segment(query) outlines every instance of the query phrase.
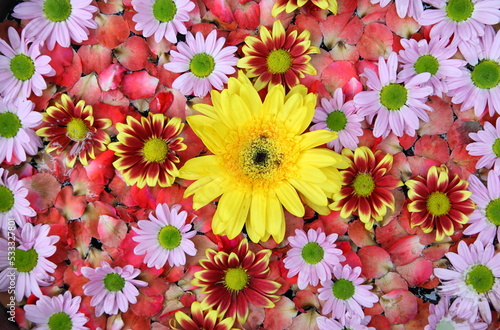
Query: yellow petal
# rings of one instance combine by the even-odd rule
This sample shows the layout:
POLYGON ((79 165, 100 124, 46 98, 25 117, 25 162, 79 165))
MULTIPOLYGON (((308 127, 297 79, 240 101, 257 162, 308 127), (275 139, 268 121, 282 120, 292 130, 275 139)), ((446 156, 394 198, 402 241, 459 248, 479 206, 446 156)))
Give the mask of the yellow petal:
POLYGON ((299 197, 296 191, 290 183, 286 182, 282 182, 282 183, 278 185, 275 189, 276 195, 283 206, 292 214, 296 216, 300 217, 304 216, 305 211, 302 202, 299 197))

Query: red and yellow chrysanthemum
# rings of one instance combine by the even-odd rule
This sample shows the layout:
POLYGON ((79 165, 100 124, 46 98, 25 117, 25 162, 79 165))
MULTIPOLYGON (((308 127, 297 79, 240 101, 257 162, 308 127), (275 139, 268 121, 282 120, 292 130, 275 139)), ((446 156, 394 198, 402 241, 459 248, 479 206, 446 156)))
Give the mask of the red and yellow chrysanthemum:
POLYGON ((440 167, 432 166, 429 170, 426 178, 418 176, 414 179, 406 181, 405 185, 409 188, 408 195, 408 209, 410 213, 410 218, 411 228, 419 226, 424 233, 429 233, 436 229, 436 240, 441 241, 444 237, 453 235, 455 231, 459 229, 469 221, 469 215, 474 211, 475 207, 473 201, 469 198, 472 193, 466 189, 468 185, 467 181, 460 179, 458 175, 452 176, 445 165, 441 165, 440 167))
POLYGON ((284 11, 286 11, 286 13, 290 13, 301 7, 306 6, 312 6, 313 8, 326 9, 330 10, 333 14, 337 14, 338 6, 337 0, 310 0, 312 1, 304 0, 276 0, 272 10, 272 15, 275 16, 284 11))
POLYGON ((175 164, 180 161, 176 153, 186 149, 185 145, 182 137, 178 137, 184 126, 180 118, 176 117, 169 119, 162 114, 149 114, 149 117, 141 117, 139 121, 131 116, 126 117, 127 124, 117 123, 117 129, 119 133, 117 136, 118 141, 110 144, 109 149, 115 151, 115 155, 119 158, 113 164, 121 173, 125 181, 130 185, 136 184, 140 189, 147 185, 165 187, 171 186, 178 175, 178 170, 175 164))
POLYGON ((175 320, 178 325, 171 324, 170 327, 175 330, 201 329, 208 330, 231 330, 235 321, 234 318, 228 317, 224 318, 224 314, 212 309, 202 310, 200 302, 194 301, 191 306, 191 316, 189 316, 185 313, 181 311, 177 311, 175 314, 175 320))
POLYGON ((268 279, 269 273, 269 258, 272 250, 265 249, 255 253, 248 249, 248 241, 244 238, 232 252, 228 253, 221 251, 217 252, 211 249, 206 250, 207 259, 199 260, 203 270, 196 272, 192 284, 202 288, 202 293, 206 295, 200 308, 205 309, 214 308, 226 317, 235 318, 240 324, 244 324, 249 314, 249 304, 264 308, 273 308, 281 296, 275 294, 281 286, 278 282, 268 279))
POLYGON ((65 162, 67 167, 73 167, 78 158, 83 165, 88 165, 89 158, 94 160, 96 156, 96 150, 103 151, 106 149, 106 145, 110 143, 110 136, 103 130, 111 126, 112 123, 110 119, 95 119, 93 116, 93 108, 82 100, 75 105, 68 95, 62 93, 60 102, 47 108, 43 119, 45 123, 43 127, 37 130, 36 134, 46 138, 50 141, 46 148, 47 153, 54 151, 59 154, 66 150, 65 162))
POLYGON ((265 26, 261 26, 259 37, 250 36, 246 37, 242 50, 245 56, 238 61, 238 67, 246 70, 246 75, 250 78, 257 77, 253 84, 258 91, 268 86, 269 89, 273 86, 281 84, 290 88, 299 84, 299 78, 303 78, 306 74, 315 75, 317 72, 310 62, 310 54, 320 53, 317 47, 311 46, 310 35, 309 31, 305 30, 299 36, 297 30, 288 29, 286 32, 280 20, 276 20, 273 25, 272 35, 265 26))
POLYGON ((340 216, 346 218, 353 214, 358 216, 368 230, 372 228, 375 221, 381 221, 383 217, 387 214, 388 209, 394 210, 395 200, 391 190, 392 190, 402 185, 401 181, 393 175, 389 173, 393 164, 393 156, 390 154, 386 154, 379 150, 374 153, 367 147, 364 146, 356 148, 354 152, 349 149, 343 149, 342 154, 348 158, 350 163, 347 169, 341 171, 343 186, 339 193, 333 195, 333 203, 329 205, 331 209, 341 211, 340 216))

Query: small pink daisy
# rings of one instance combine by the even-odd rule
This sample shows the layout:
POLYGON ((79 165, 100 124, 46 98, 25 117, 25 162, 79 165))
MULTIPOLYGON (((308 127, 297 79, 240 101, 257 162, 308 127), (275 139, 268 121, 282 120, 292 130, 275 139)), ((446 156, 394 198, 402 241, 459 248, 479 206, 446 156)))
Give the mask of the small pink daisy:
POLYGON ((364 313, 361 307, 373 307, 374 303, 378 302, 378 296, 371 291, 372 285, 363 285, 364 279, 360 277, 361 271, 361 267, 356 267, 352 268, 348 265, 336 265, 333 269, 333 273, 335 280, 327 280, 321 281, 322 287, 318 289, 319 299, 326 301, 323 307, 322 314, 326 315, 333 311, 332 317, 338 319, 344 316, 348 312, 354 315, 358 315, 364 318, 364 313))
POLYGON ((338 137, 327 143, 327 147, 339 153, 344 148, 348 148, 352 150, 356 149, 359 142, 359 136, 363 135, 361 124, 363 118, 357 115, 354 101, 345 101, 342 89, 338 88, 334 93, 333 98, 329 100, 325 98, 321 98, 321 107, 317 107, 315 113, 313 120, 314 125, 310 129, 311 131, 316 130, 328 130, 338 132, 338 137))
POLYGON ((193 256, 196 254, 197 250, 190 239, 196 235, 196 231, 191 230, 191 225, 186 223, 187 211, 179 212, 181 205, 175 205, 170 209, 167 204, 158 204, 155 213, 156 217, 151 214, 149 216, 150 221, 146 220, 142 220, 138 222, 138 228, 132 228, 139 235, 131 238, 138 243, 133 252, 138 255, 146 254, 144 261, 148 267, 154 267, 160 270, 167 262, 171 267, 176 266, 183 266, 186 262, 186 254, 193 256))
POLYGON ((51 226, 39 224, 35 226, 30 223, 26 223, 23 227, 17 229, 15 237, 19 245, 12 251, 10 242, 0 237, 0 251, 9 251, 9 253, 0 253, 0 292, 8 292, 12 278, 15 278, 15 295, 16 301, 21 301, 24 297, 28 298, 32 293, 39 298, 43 296, 39 286, 50 286, 55 279, 48 274, 54 272, 57 265, 46 259, 53 255, 56 251, 55 243, 59 241, 59 236, 48 236, 51 226), (12 257, 11 252, 15 252, 12 257))
POLYGON ((73 297, 68 290, 64 293, 50 298, 42 295, 35 305, 25 305, 24 307, 26 318, 37 325, 36 329, 60 329, 85 330, 90 328, 83 326, 88 322, 88 318, 82 313, 78 311, 81 303, 81 296, 73 297))
MULTIPOLYGON (((403 18, 407 16, 412 18, 417 19, 422 15, 424 9, 422 1, 418 0, 395 0, 394 3, 395 3, 396 11, 399 17, 403 18)), ((386 7, 393 0, 372 0, 370 1, 373 5, 378 3, 382 8, 386 7)))
POLYGON ((143 287, 147 286, 147 282, 134 279, 142 272, 130 265, 123 267, 117 267, 113 268, 106 262, 102 260, 101 266, 95 269, 88 267, 81 267, 82 275, 91 280, 83 286, 85 295, 93 296, 89 305, 96 307, 96 316, 100 316, 104 313, 111 315, 116 315, 118 311, 125 312, 129 309, 129 303, 133 304, 137 303, 137 297, 139 294, 137 287, 143 287))
POLYGON ((488 326, 487 324, 478 320, 477 308, 472 307, 469 301, 462 302, 462 298, 456 298, 450 306, 450 299, 447 295, 440 298, 438 305, 430 304, 429 309, 430 314, 428 318, 429 324, 423 330, 449 329, 464 330, 485 330, 488 326))
POLYGON ((316 320, 319 330, 342 330, 346 329, 357 330, 375 330, 375 328, 367 326, 371 319, 371 316, 361 316, 348 312, 337 320, 328 318, 323 316, 319 316, 316 320))
POLYGON ((334 266, 345 260, 341 250, 337 248, 335 242, 338 237, 338 234, 331 234, 327 236, 319 229, 308 229, 307 236, 304 230, 295 229, 295 235, 288 238, 291 248, 287 253, 284 263, 284 267, 289 269, 288 278, 292 277, 298 274, 298 286, 300 290, 304 289, 310 284, 314 286, 318 285, 319 281, 325 281, 330 278, 333 271, 334 266))
POLYGON ((233 46, 223 47, 226 39, 222 37, 217 39, 216 35, 218 31, 214 30, 205 39, 199 31, 194 38, 190 31, 186 36, 186 42, 178 42, 177 47, 178 51, 171 50, 171 58, 169 63, 164 64, 165 69, 173 72, 182 73, 173 83, 172 87, 179 90, 185 95, 194 95, 200 97, 204 97, 214 88, 218 90, 222 90, 227 82, 229 75, 235 72, 234 66, 237 64, 238 60, 234 55, 238 47, 233 46))
POLYGON ((25 198, 28 194, 28 189, 24 187, 23 181, 19 179, 17 174, 13 174, 9 176, 9 172, 6 170, 0 167, 0 223, 3 236, 7 238, 7 231, 9 224, 9 220, 14 220, 18 226, 22 227, 27 223, 26 218, 35 216, 37 212, 30 206, 30 202, 25 198))
POLYGON ((414 39, 401 39, 401 44, 403 48, 399 53, 399 59, 402 64, 402 69, 399 73, 397 78, 406 84, 414 77, 419 74, 426 72, 431 73, 431 78, 420 86, 430 86, 434 89, 431 95, 436 95, 442 98, 442 94, 448 92, 448 88, 446 79, 449 77, 461 77, 463 73, 461 69, 467 62, 457 59, 450 58, 457 52, 457 48, 448 45, 449 41, 445 39, 431 39, 429 43, 426 39, 422 39, 418 42, 414 39))
POLYGON ((441 280, 442 285, 438 287, 441 296, 458 297, 462 298, 462 303, 467 305, 475 313, 479 310, 481 317, 486 323, 491 323, 492 317, 489 303, 491 302, 496 311, 500 312, 500 253, 495 253, 495 248, 492 243, 484 245, 480 240, 476 240, 473 244, 467 245, 464 241, 460 241, 458 245, 458 253, 449 252, 445 254, 451 264, 452 269, 436 268, 434 271, 435 276, 441 280))
POLYGON ((471 199, 476 204, 476 208, 473 213, 469 216, 469 225, 464 231, 464 235, 471 235, 479 233, 477 239, 481 241, 484 244, 493 243, 495 235, 500 242, 500 173, 493 171, 489 171, 487 181, 488 179, 487 187, 474 175, 469 175, 469 183, 468 190, 472 192, 471 199))
POLYGON ((31 101, 20 98, 10 102, 0 97, 0 163, 5 162, 17 164, 26 161, 26 155, 36 155, 39 148, 43 146, 40 137, 36 135, 34 128, 38 127, 42 122, 43 115, 37 111, 33 111, 35 105, 31 101))
POLYGON ((56 43, 63 47, 69 47, 72 41, 79 43, 88 39, 89 32, 88 28, 96 29, 97 25, 92 14, 98 10, 97 6, 91 5, 92 0, 28 0, 15 6, 13 16, 17 19, 30 20, 25 28, 27 38, 40 42, 44 42, 50 50, 54 49, 56 43))
POLYGON ((480 130, 476 133, 469 133, 470 138, 475 141, 467 145, 466 148, 470 155, 475 156, 481 156, 481 157, 476 164, 476 169, 484 168, 489 169, 493 169, 496 171, 500 171, 500 118, 497 117, 496 126, 494 126, 489 122, 484 122, 484 130, 480 130))
POLYGON ((2 82, 0 85, 0 94, 9 101, 21 98, 27 98, 33 93, 38 96, 42 96, 42 90, 47 88, 46 82, 42 76, 53 76, 55 72, 49 63, 52 59, 46 55, 40 55, 40 47, 39 43, 32 43, 25 39, 26 28, 19 35, 13 27, 9 27, 8 32, 9 41, 10 45, 0 38, 0 53, 4 54, 0 56, 0 79, 2 82))
POLYGON ((430 73, 426 72, 420 73, 409 80, 406 84, 402 84, 396 78, 398 63, 398 55, 393 51, 386 62, 383 57, 379 57, 378 68, 378 75, 373 70, 366 68, 363 75, 368 79, 366 84, 370 90, 360 92, 354 96, 354 101, 358 109, 358 115, 365 116, 368 123, 374 122, 373 133, 375 137, 387 137, 391 131, 397 136, 401 136, 405 133, 411 136, 415 136, 415 132, 419 127, 419 119, 428 122, 429 117, 426 111, 432 111, 432 108, 425 104, 427 98, 432 92, 432 87, 428 86, 420 86, 430 80, 430 73))
POLYGON ((159 42, 164 38, 172 43, 177 43, 177 33, 184 35, 188 32, 184 22, 190 21, 189 12, 193 10, 195 6, 193 2, 188 0, 132 0, 133 9, 138 12, 133 16, 132 20, 137 23, 134 29, 141 31, 144 37, 148 37, 154 35, 155 42, 159 42))

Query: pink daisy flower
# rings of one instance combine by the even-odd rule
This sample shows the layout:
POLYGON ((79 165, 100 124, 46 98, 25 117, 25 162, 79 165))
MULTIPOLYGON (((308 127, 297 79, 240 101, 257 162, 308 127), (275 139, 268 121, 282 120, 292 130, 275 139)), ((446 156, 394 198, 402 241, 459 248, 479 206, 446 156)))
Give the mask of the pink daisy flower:
POLYGON ((89 32, 88 28, 96 29, 97 25, 92 14, 98 10, 97 6, 91 5, 92 0, 29 0, 15 6, 13 16, 20 19, 30 20, 25 27, 26 37, 46 44, 49 50, 54 49, 56 43, 63 47, 69 47, 72 41, 79 43, 88 39, 89 32))
POLYGON ((345 101, 344 95, 342 89, 338 88, 334 93, 333 98, 329 100, 325 98, 321 98, 321 107, 317 107, 315 113, 313 120, 314 125, 310 129, 311 131, 316 130, 328 130, 338 132, 338 137, 327 143, 327 147, 339 153, 344 148, 348 148, 352 150, 356 149, 359 142, 359 136, 363 135, 361 124, 363 118, 357 115, 354 101, 345 101))
POLYGON ((29 297, 32 293, 39 298, 43 296, 39 286, 50 286, 55 279, 48 274, 54 272, 57 265, 46 259, 53 255, 56 251, 55 243, 59 241, 59 236, 48 236, 50 229, 50 225, 43 225, 39 224, 35 226, 30 223, 26 223, 23 227, 17 229, 15 237, 19 245, 12 251, 11 246, 8 241, 0 237, 0 251, 9 251, 9 253, 0 253, 0 292, 8 292, 11 280, 15 278, 15 295, 16 301, 20 301, 25 297, 29 297), (13 258, 11 252, 15 252, 13 258), (7 255, 11 256, 10 260, 7 255))
POLYGON ((213 30, 205 39, 199 31, 194 38, 190 32, 186 36, 186 42, 178 42, 177 47, 178 51, 171 50, 171 57, 169 63, 164 64, 165 69, 173 72, 182 73, 173 83, 172 87, 179 90, 185 95, 194 95, 200 97, 204 97, 214 88, 218 90, 222 90, 227 82, 229 75, 235 72, 234 66, 237 64, 238 60, 234 55, 238 47, 233 46, 223 47, 226 39, 223 37, 216 39, 217 31, 213 30))
POLYGON ((42 295, 35 305, 25 305, 24 307, 26 319, 36 324, 37 325, 36 329, 60 329, 85 330, 90 328, 83 326, 88 322, 88 318, 82 313, 78 311, 81 303, 81 296, 73 297, 68 290, 64 293, 50 298, 42 295))
POLYGON ((39 149, 42 145, 41 138, 35 134, 34 128, 38 127, 42 122, 43 115, 37 111, 33 111, 35 105, 31 101, 20 98, 10 102, 0 97, 0 164, 4 161, 17 164, 26 161, 26 155, 36 155, 39 149))
POLYGON ((467 302, 463 303, 461 298, 456 298, 450 307, 450 298, 446 296, 440 298, 438 305, 430 304, 429 309, 430 314, 428 318, 429 324, 425 326, 424 330, 446 329, 467 330, 483 330, 487 329, 488 325, 478 319, 477 309, 472 306, 467 302))
POLYGON ((420 86, 430 86, 434 89, 431 95, 436 95, 442 98, 442 93, 448 93, 447 78, 452 77, 461 77, 463 73, 461 69, 467 62, 457 59, 450 58, 457 52, 457 48, 448 45, 449 41, 446 39, 431 39, 429 43, 425 38, 418 41, 414 39, 401 39, 401 44, 403 48, 399 53, 399 59, 402 65, 402 69, 397 76, 404 84, 408 83, 412 78, 421 73, 428 72, 431 76, 429 80, 420 86))
POLYGON ((106 262, 102 260, 101 266, 94 269, 87 267, 81 267, 82 275, 91 280, 83 286, 85 295, 93 296, 89 304, 95 307, 96 316, 100 316, 104 313, 111 315, 116 315, 118 311, 125 312, 129 309, 129 304, 133 304, 137 303, 137 297, 139 294, 137 287, 142 287, 147 286, 147 282, 134 279, 140 274, 140 270, 130 265, 123 267, 117 267, 113 268, 106 262))
POLYGON ((42 90, 47 88, 46 82, 42 76, 53 76, 55 72, 49 63, 52 59, 46 55, 40 55, 39 43, 32 43, 25 39, 26 28, 19 35, 13 27, 9 27, 8 32, 9 41, 10 45, 0 38, 0 53, 4 54, 0 56, 0 80, 3 82, 0 85, 0 94, 9 101, 19 98, 28 98, 32 92, 38 96, 42 96, 42 90))
POLYGON ((316 320, 317 325, 320 330, 342 330, 346 329, 357 330, 375 330, 375 328, 367 326, 371 319, 371 316, 364 316, 364 317, 354 314, 348 312, 339 319, 340 320, 331 319, 323 316, 319 316, 316 320))
POLYGON ((26 218, 35 216, 36 212, 31 208, 30 203, 26 198, 28 194, 28 189, 24 187, 23 181, 19 179, 17 174, 13 174, 9 176, 9 172, 0 167, 0 223, 3 236, 7 238, 7 231, 9 224, 9 220, 13 219, 21 228, 26 224, 26 218))
POLYGON ((476 204, 476 208, 469 217, 469 225, 464 231, 464 235, 471 235, 479 233, 477 239, 481 241, 484 244, 493 243, 496 234, 498 240, 500 241, 500 174, 495 171, 489 171, 487 181, 488 179, 487 187, 474 175, 469 175, 469 183, 468 190, 472 192, 471 199, 476 204))
POLYGON ((368 123, 374 122, 373 133, 375 137, 387 137, 391 131, 397 136, 401 136, 405 133, 411 136, 415 136, 415 132, 419 127, 419 119, 428 122, 429 118, 426 111, 432 111, 432 108, 425 104, 427 98, 432 92, 432 87, 428 86, 420 86, 428 81, 431 73, 425 72, 418 74, 412 78, 407 83, 402 84, 396 78, 398 63, 398 57, 396 53, 392 52, 386 62, 383 57, 379 57, 378 68, 378 75, 372 69, 365 69, 364 76, 368 79, 366 84, 370 90, 360 92, 354 96, 354 101, 358 109, 358 115, 365 116, 368 123))
POLYGON ((177 43, 177 33, 185 35, 187 32, 184 22, 190 21, 189 12, 195 8, 194 2, 187 0, 132 0, 133 9, 138 12, 133 16, 132 20, 137 23, 134 29, 141 31, 144 37, 148 37, 154 35, 155 42, 159 42, 164 38, 172 43, 177 43))
POLYGON ((360 277, 361 271, 361 267, 356 267, 352 268, 348 265, 336 265, 333 269, 334 281, 330 280, 321 281, 322 288, 318 288, 318 298, 322 300, 326 301, 323 307, 322 314, 326 315, 333 311, 332 317, 338 319, 344 316, 348 312, 354 315, 358 315, 364 318, 364 313, 361 307, 373 307, 374 303, 378 302, 378 296, 371 291, 372 285, 363 285, 364 279, 360 277))
POLYGON ((470 155, 475 156, 481 156, 481 157, 476 164, 476 169, 484 168, 489 169, 493 169, 496 171, 500 171, 500 118, 497 118, 496 125, 495 127, 489 122, 484 122, 484 129, 480 130, 476 133, 469 133, 470 138, 475 141, 467 145, 466 148, 470 155))
MULTIPOLYGON (((449 78, 448 83, 449 91, 448 95, 452 97, 452 102, 456 104, 461 104, 461 110, 465 111, 473 107, 475 115, 479 117, 483 115, 487 105, 488 107, 490 116, 500 112, 500 35, 495 33, 494 29, 489 26, 485 28, 484 36, 480 38, 479 47, 480 51, 475 47, 461 49, 464 56, 469 62, 472 67, 471 69, 462 69, 463 74, 459 77, 449 78)), ((500 12, 497 6, 497 11, 500 12)))
POLYGON ((495 248, 492 243, 484 245, 480 240, 476 240, 473 244, 467 245, 464 241, 460 241, 458 247, 458 253, 449 252, 445 254, 451 264, 452 269, 448 269, 438 268, 434 269, 435 276, 441 280, 442 284, 438 289, 441 295, 445 296, 462 298, 462 303, 467 304, 468 308, 463 308, 477 312, 478 308, 482 319, 487 323, 491 323, 492 317, 489 303, 491 303, 497 312, 500 311, 500 253, 495 254, 495 248))
POLYGON ((175 205, 170 209, 167 204, 158 204, 155 213, 156 217, 151 214, 149 216, 150 221, 146 220, 142 220, 138 222, 138 228, 132 228, 139 235, 131 238, 138 243, 133 252, 138 255, 146 254, 144 261, 148 267, 154 267, 160 270, 167 262, 171 267, 176 266, 183 266, 186 262, 186 254, 193 256, 196 254, 197 250, 190 239, 196 235, 196 231, 191 230, 191 225, 186 223, 187 211, 179 212, 181 205, 175 205))
MULTIPOLYGON (((407 16, 417 19, 422 15, 423 11, 423 4, 421 0, 395 0, 396 11, 399 17, 403 18, 407 16)), ((379 4, 382 8, 386 7, 393 0, 369 0, 373 4, 379 4)))
POLYGON ((298 286, 300 290, 304 289, 310 284, 314 286, 318 285, 319 281, 325 281, 330 278, 333 271, 334 266, 345 260, 341 250, 337 248, 335 242, 338 237, 337 233, 326 236, 319 227, 317 230, 309 229, 306 235, 304 230, 295 229, 295 235, 288 238, 291 248, 287 253, 284 263, 284 267, 289 269, 288 278, 292 277, 298 274, 298 286))

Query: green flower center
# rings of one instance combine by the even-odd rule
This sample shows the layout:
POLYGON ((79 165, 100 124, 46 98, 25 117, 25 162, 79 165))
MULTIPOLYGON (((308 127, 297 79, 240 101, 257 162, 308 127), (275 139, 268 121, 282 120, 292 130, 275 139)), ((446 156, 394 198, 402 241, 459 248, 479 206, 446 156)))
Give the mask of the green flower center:
POLYGON ((160 163, 164 161, 167 157, 168 151, 168 145, 166 141, 162 139, 158 138, 151 138, 145 142, 143 149, 142 148, 144 158, 149 162, 153 162, 160 163))
POLYGON ((125 281, 123 277, 117 273, 108 273, 104 278, 104 280, 103 280, 105 288, 109 291, 113 292, 117 292, 123 289, 125 285, 125 281))
POLYGON ((495 61, 488 60, 484 60, 477 64, 473 69, 471 75, 472 80, 475 85, 480 88, 485 89, 490 89, 497 86, 500 82, 500 65, 495 61))
POLYGON ((5 113, 0 113, 0 136, 7 138, 11 138, 16 136, 20 128, 22 127, 21 122, 19 118, 16 114, 9 112, 3 112, 5 113))
POLYGON ((71 4, 69 0, 45 0, 43 7, 43 11, 45 15, 50 21, 55 22, 61 22, 67 20, 71 14, 72 8, 71 4))
POLYGON ((465 280, 467 285, 471 286, 478 293, 485 293, 490 291, 493 287, 495 282, 495 278, 493 273, 490 268, 484 265, 478 265, 473 267, 467 274, 465 280))
POLYGON ((32 59, 28 56, 24 54, 18 54, 11 59, 10 64, 10 70, 15 78, 22 81, 26 81, 30 79, 34 75, 35 69, 35 65, 32 59))
POLYGON ((451 321, 447 320, 440 320, 440 322, 436 324, 436 326, 435 330, 455 330, 455 326, 454 325, 451 321))
POLYGON ((449 198, 445 193, 439 192, 434 192, 429 195, 426 203, 427 209, 431 215, 436 216, 441 216, 447 214, 451 208, 451 202, 449 198))
POLYGON ((235 291, 239 291, 243 289, 247 286, 249 278, 249 277, 246 271, 240 267, 236 268, 229 268, 225 273, 224 280, 226 287, 227 287, 231 290, 235 291))
POLYGON ((72 118, 67 125, 67 134, 71 139, 75 141, 79 141, 83 140, 88 137, 87 136, 89 129, 85 122, 82 119, 78 118, 72 118))
POLYGON ((345 279, 340 279, 337 281, 335 281, 332 287, 332 291, 334 296, 338 299, 343 300, 347 300, 351 298, 354 294, 355 292, 355 288, 354 284, 350 281, 345 279))
POLYGON ((0 213, 10 211, 14 205, 15 199, 13 192, 7 187, 3 185, 0 185, 0 213))
POLYGON ((168 250, 171 250, 176 248, 179 247, 182 239, 182 236, 179 230, 179 229, 174 226, 170 225, 167 225, 161 229, 158 235, 158 241, 162 247, 168 250))
POLYGON ((373 191, 375 188, 375 183, 371 175, 367 173, 358 173, 356 176, 352 185, 355 194, 362 197, 366 197, 370 195, 373 191))
POLYGON ((212 56, 205 53, 199 53, 194 55, 190 62, 189 66, 190 70, 196 77, 203 78, 208 77, 213 71, 215 66, 214 59, 212 56))
POLYGON ((389 110, 398 110, 405 105, 407 101, 408 91, 403 85, 395 83, 391 83, 383 87, 380 93, 380 103, 384 106, 389 110))
POLYGON ((269 71, 274 74, 279 74, 287 72, 291 68, 293 60, 292 56, 287 50, 281 49, 273 50, 269 53, 267 59, 267 66, 269 71))
POLYGON ((425 55, 423 55, 418 58, 414 65, 415 72, 419 74, 426 72, 430 73, 431 75, 435 75, 437 72, 439 68, 439 63, 437 59, 433 56, 429 54, 425 55))
POLYGON ((457 22, 461 22, 466 20, 471 17, 474 10, 474 6, 471 0, 450 0, 447 4, 445 9, 448 17, 453 21, 457 22))
POLYGON ((324 254, 324 249, 316 242, 309 242, 303 247, 302 252, 302 257, 306 263, 312 264, 316 264, 323 260, 324 254))
POLYGON ((153 11, 153 15, 158 21, 163 22, 169 22, 173 20, 177 12, 177 7, 174 1, 170 0, 156 0, 152 7, 153 11))
POLYGON ((496 226, 500 226, 500 198, 497 198, 497 199, 490 201, 487 206, 485 212, 487 220, 489 220, 492 224, 496 226))
POLYGON ((51 330, 71 330, 73 326, 73 323, 71 318, 67 313, 63 312, 59 312, 54 314, 49 318, 48 323, 48 328, 51 330))
POLYGON ((279 168, 283 159, 283 155, 279 150, 275 142, 271 139, 262 135, 248 144, 247 148, 244 148, 240 158, 241 167, 246 175, 255 179, 261 179, 270 178, 279 168))
POLYGON ((34 269, 38 263, 38 253, 33 248, 26 251, 15 248, 15 253, 14 266, 18 272, 22 272, 27 273, 34 269))
POLYGON ((327 115, 326 124, 330 130, 338 132, 343 130, 346 126, 347 122, 347 118, 345 114, 341 111, 340 110, 336 110, 327 115))

